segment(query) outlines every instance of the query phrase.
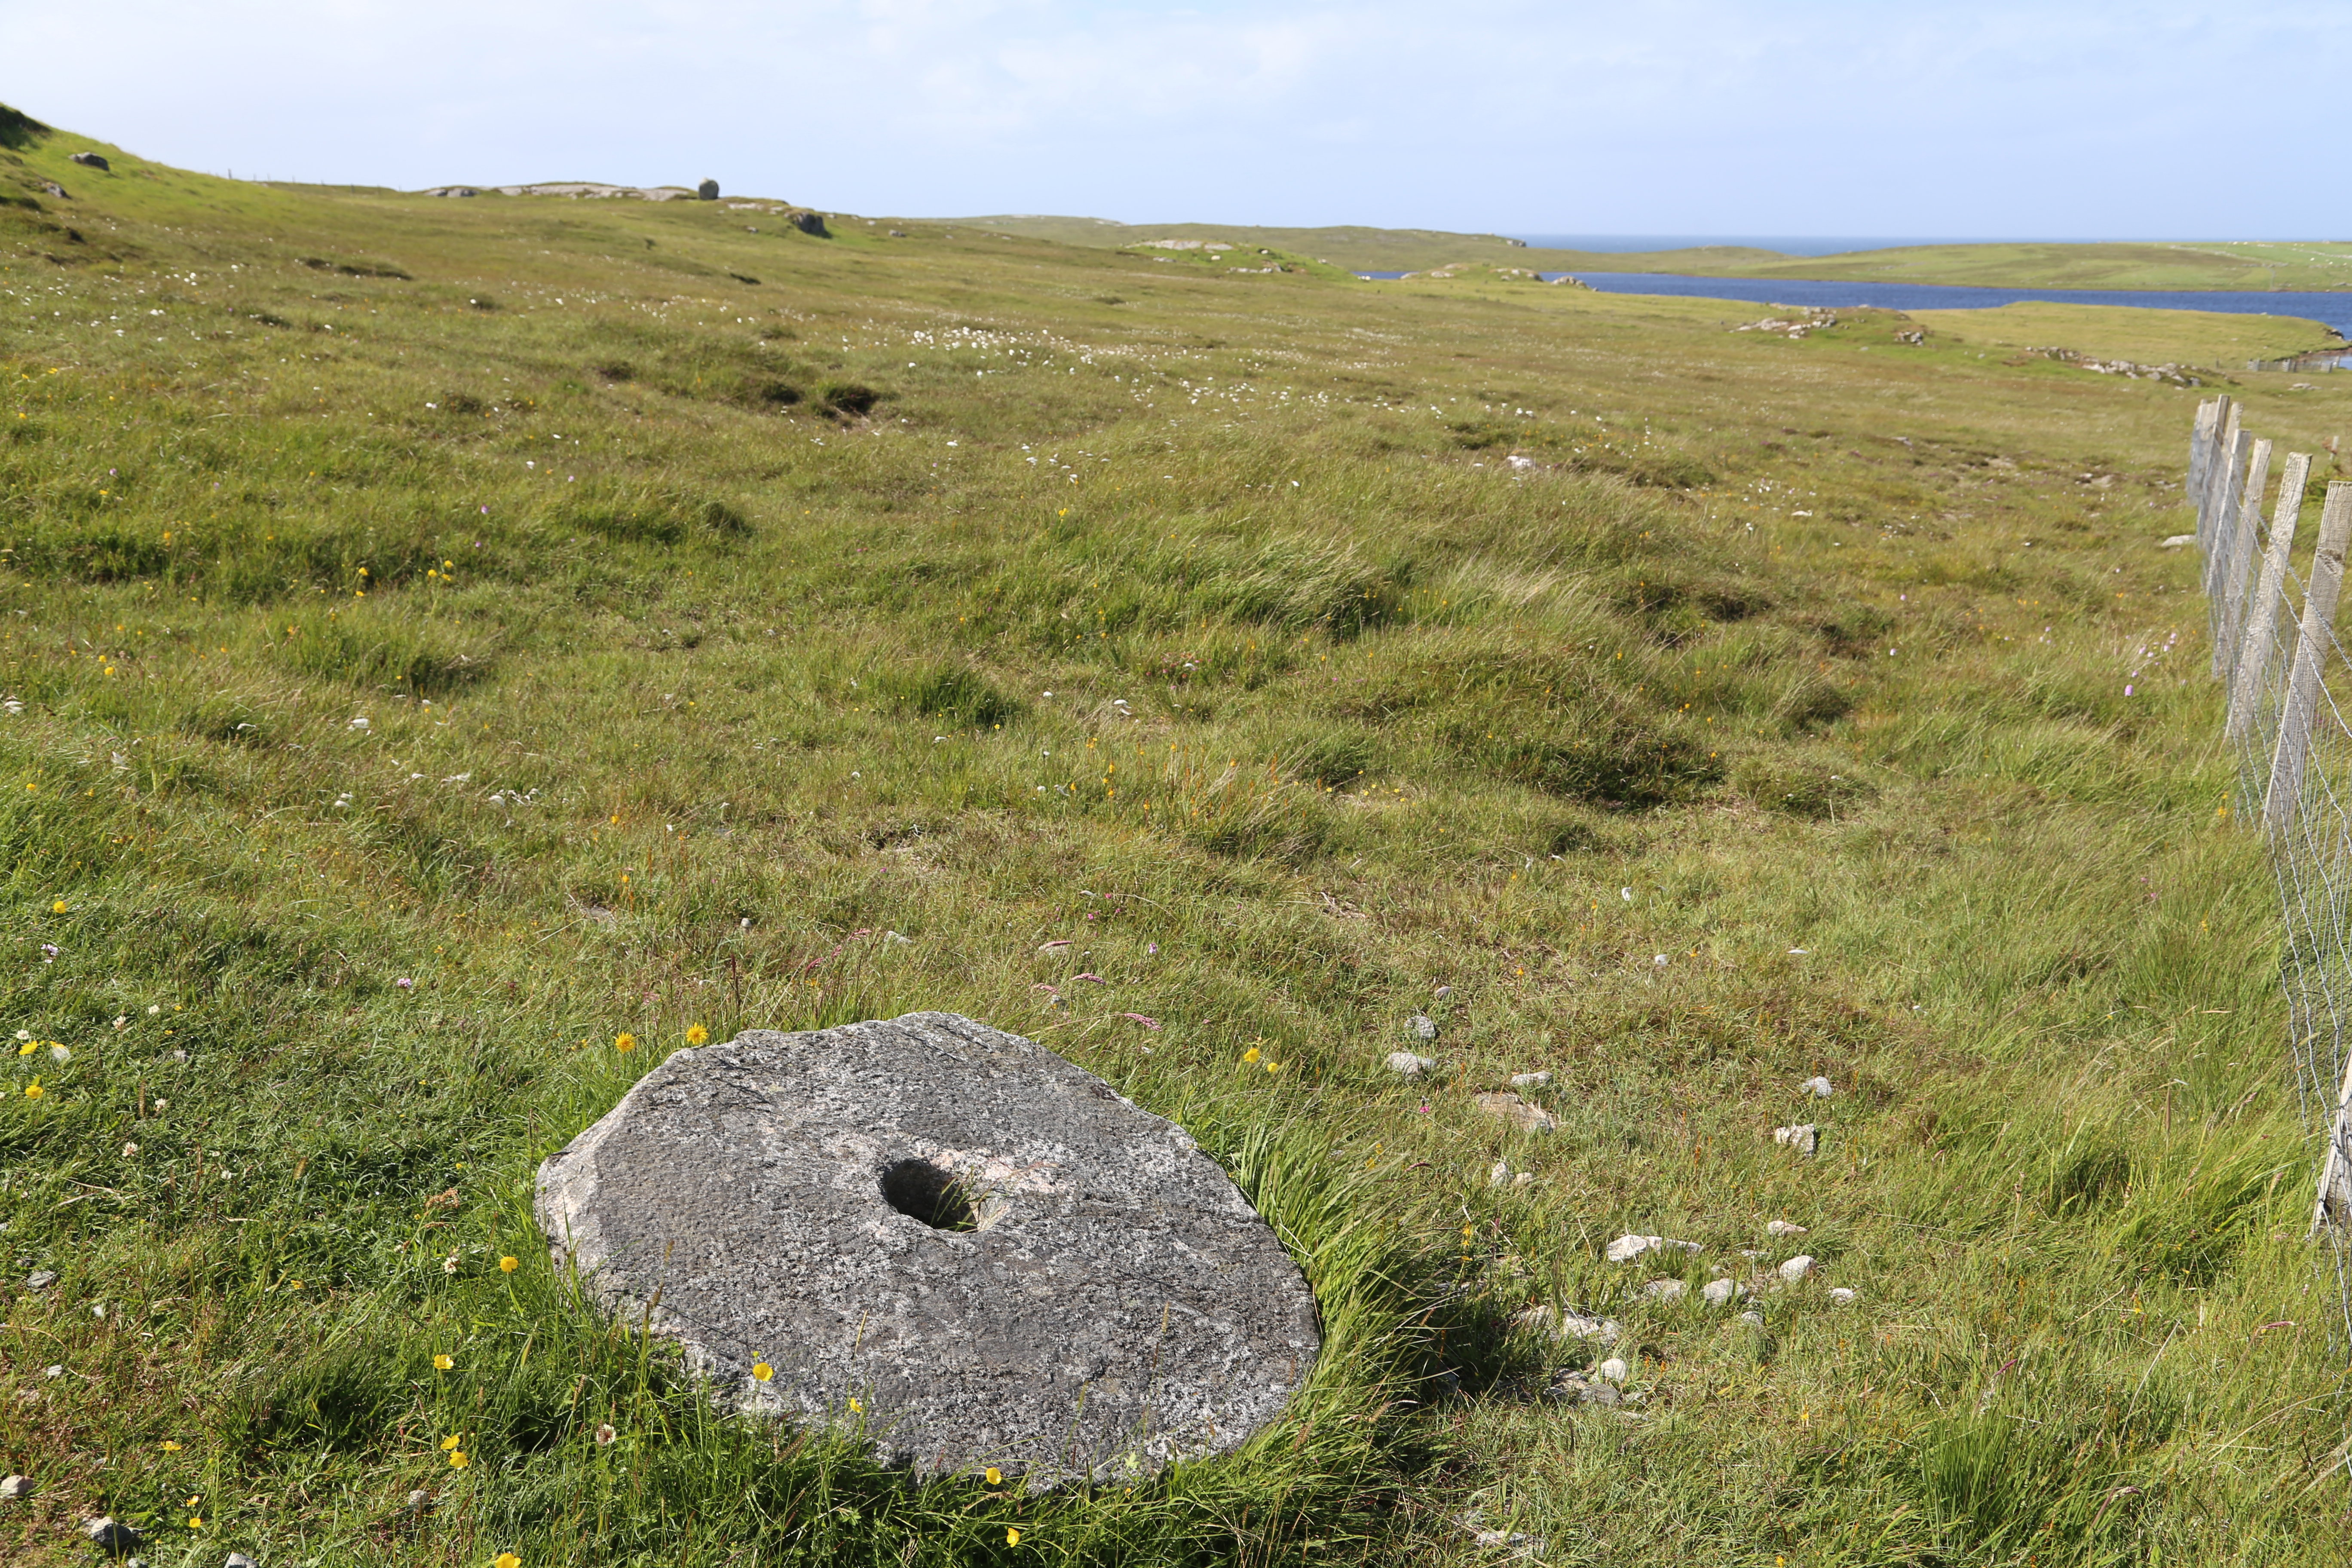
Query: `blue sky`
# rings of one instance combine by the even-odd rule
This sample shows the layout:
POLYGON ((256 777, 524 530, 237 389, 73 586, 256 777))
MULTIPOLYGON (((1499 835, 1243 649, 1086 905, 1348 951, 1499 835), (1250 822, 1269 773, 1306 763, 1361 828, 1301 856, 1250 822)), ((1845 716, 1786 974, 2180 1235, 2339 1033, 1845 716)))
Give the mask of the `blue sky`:
POLYGON ((2352 237, 2352 222, 2331 217, 2343 113, 2324 74, 2352 56, 2352 5, 1840 4, 1620 3, 1086 5, 1042 0, 635 1, 380 0, 111 0, 103 7, 0 0, 0 100, 161 160, 220 173, 400 185, 570 178, 667 184, 715 176, 726 189, 874 215, 1069 212, 1141 221, 1376 224, 1509 232, 2022 237, 2352 237))

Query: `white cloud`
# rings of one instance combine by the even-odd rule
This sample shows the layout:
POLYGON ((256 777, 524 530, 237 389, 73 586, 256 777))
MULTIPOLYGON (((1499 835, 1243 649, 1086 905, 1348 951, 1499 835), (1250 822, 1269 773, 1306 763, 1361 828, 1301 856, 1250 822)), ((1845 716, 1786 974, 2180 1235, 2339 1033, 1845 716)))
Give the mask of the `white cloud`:
POLYGON ((1383 223, 1560 232, 2105 233, 2289 231, 2307 226, 2307 195, 2284 177, 2245 168, 2247 147, 2333 144, 2325 93, 2263 90, 2352 45, 2352 11, 2262 1, 2229 13, 2161 5, 1538 4, 1087 5, 1044 0, 555 5, 360 0, 299 6, 239 0, 202 7, 125 0, 108 9, 104 47, 92 47, 88 17, 44 0, 0 0, 12 59, 38 65, 0 79, 0 95, 33 113, 173 163, 255 175, 404 185, 558 177, 694 181, 872 213, 1089 212, 1135 219, 1383 223))

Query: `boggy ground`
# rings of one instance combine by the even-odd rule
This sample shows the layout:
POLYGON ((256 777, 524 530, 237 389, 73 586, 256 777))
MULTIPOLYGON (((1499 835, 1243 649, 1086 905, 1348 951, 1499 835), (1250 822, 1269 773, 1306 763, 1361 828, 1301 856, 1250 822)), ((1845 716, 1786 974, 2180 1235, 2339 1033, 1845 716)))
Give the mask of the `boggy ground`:
MULTIPOLYGON (((2344 1505, 2341 1328, 2304 1230, 2314 1162, 2284 1073, 2271 882, 2230 801, 2207 657, 2179 485, 2196 391, 2014 352, 1993 324, 1854 314, 1805 337, 1726 329, 1761 311, 1465 279, 1383 287, 841 219, 821 241, 749 209, 260 188, 192 175, 18 126, 0 274, 0 825, 6 1030, 0 1460, 37 1485, 0 1510, 11 1562, 81 1562, 74 1521, 103 1510, 141 1528, 148 1563, 542 1563, 1488 1562, 1517 1549, 1552 1563, 2314 1563, 2334 1551, 2344 1505), (1243 1455, 1129 1488, 1038 1495, 977 1479, 913 1489, 862 1463, 856 1440, 720 1422, 629 1323, 600 1321, 553 1276, 528 1216, 535 1165, 688 1039, 944 1007, 1029 1033, 1195 1131, 1275 1220, 1318 1286, 1330 1347, 1297 1407, 1243 1455), (1610 1352, 1524 1325, 1535 1305, 1619 1319, 1632 1403, 1562 1405, 1544 1392, 1610 1352), (1470 1100, 1535 1070, 1558 1131, 1519 1134, 1470 1100), (1418 1082, 1382 1065, 1420 1011, 1442 1028, 1418 1082), (1692 1239, 1703 1252, 1605 1262, 1621 1232, 1692 1239), (1760 1326, 1698 1300, 1719 1269, 1748 1285, 1760 1326), (1810 1160, 1770 1138, 1799 1120, 1822 1130, 1810 1160)), ((2241 385, 2259 430, 2311 448, 2344 420, 2338 377, 2241 385)), ((2085 353, 2114 318, 2056 316, 2085 353)), ((2257 328, 2181 318, 2184 341, 2257 328)))

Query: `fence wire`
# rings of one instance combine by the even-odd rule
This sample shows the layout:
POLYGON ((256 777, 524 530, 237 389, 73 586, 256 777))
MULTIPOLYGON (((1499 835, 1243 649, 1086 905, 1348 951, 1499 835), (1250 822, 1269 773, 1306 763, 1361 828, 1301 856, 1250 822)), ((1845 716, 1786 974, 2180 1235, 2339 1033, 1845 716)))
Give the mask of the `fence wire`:
POLYGON ((2352 1077, 2347 1077, 2347 1036, 2352 1036, 2352 731, 2331 687, 2352 690, 2352 662, 2334 630, 2347 533, 2352 533, 2352 483, 2333 483, 2318 519, 2302 499, 2310 458, 2293 454, 2263 473, 2269 445, 2248 439, 2226 398, 2201 409, 2189 467, 2218 676, 2228 700, 2227 733, 2237 763, 2236 814, 2264 835, 2284 913, 2280 975, 2300 1105, 2312 1137, 2314 1234, 2327 1244, 2336 1288, 2336 1330, 2352 1344, 2352 1077))

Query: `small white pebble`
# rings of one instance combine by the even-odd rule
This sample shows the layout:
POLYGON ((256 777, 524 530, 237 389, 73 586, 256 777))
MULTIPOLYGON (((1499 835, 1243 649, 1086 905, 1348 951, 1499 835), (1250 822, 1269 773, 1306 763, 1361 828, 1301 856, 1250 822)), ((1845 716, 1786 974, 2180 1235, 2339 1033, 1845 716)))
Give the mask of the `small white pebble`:
POLYGON ((1857 1293, 1853 1288, 1839 1287, 1829 1289, 1828 1295, 1832 1303, 1841 1306, 1852 1305, 1857 1298, 1857 1293))
POLYGON ((1809 1233, 1808 1228, 1784 1220, 1773 1219, 1765 1227, 1769 1236, 1778 1237, 1803 1236, 1809 1233))
POLYGON ((1778 1272, 1782 1279, 1791 1282, 1801 1280, 1812 1271, 1814 1260, 1811 1255, 1800 1255, 1785 1261, 1779 1266, 1778 1272))
POLYGON ((1622 1384, 1627 1381, 1630 1374, 1628 1365, 1622 1358, 1611 1357, 1601 1362, 1595 1369, 1595 1375, 1610 1384, 1622 1384))
POLYGON ((1833 1085, 1827 1077, 1817 1076, 1806 1080, 1801 1087, 1807 1095, 1813 1098, 1825 1099, 1831 1098, 1834 1092, 1833 1085))

